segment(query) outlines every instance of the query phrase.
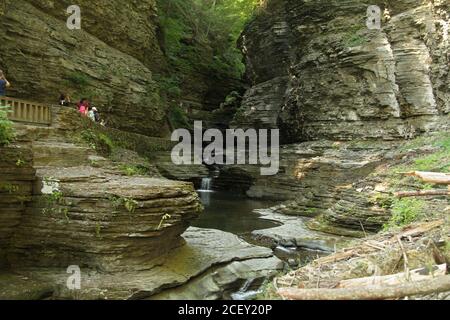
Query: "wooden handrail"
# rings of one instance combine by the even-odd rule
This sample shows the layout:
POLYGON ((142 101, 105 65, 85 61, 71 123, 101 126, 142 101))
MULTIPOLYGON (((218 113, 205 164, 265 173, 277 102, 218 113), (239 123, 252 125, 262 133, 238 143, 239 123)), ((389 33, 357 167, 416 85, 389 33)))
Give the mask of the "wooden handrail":
POLYGON ((51 125, 52 121, 52 114, 50 106, 39 103, 22 100, 14 98, 6 97, 0 97, 0 106, 6 106, 10 108, 8 114, 8 118, 13 121, 18 122, 22 122, 45 125, 51 125))

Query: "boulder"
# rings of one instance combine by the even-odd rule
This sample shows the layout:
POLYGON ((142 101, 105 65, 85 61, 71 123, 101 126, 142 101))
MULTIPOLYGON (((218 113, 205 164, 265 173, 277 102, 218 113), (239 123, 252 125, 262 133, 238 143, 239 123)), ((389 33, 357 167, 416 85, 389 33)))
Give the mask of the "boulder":
POLYGON ((195 218, 202 210, 192 184, 153 178, 118 176, 97 168, 82 167, 58 168, 40 168, 37 172, 38 179, 34 187, 33 201, 23 214, 21 223, 12 239, 8 257, 13 267, 35 266, 46 267, 77 265, 109 271, 115 270, 146 269, 153 267, 161 256, 185 243, 180 235, 189 227, 189 221, 195 218))

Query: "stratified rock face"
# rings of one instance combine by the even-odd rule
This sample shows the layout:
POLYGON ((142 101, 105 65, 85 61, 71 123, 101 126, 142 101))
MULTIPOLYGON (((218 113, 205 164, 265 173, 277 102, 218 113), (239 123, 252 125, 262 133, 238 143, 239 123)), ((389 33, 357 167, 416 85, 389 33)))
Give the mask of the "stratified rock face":
POLYGON ((185 243, 182 236, 192 220, 200 214, 202 207, 192 184, 147 176, 127 176, 110 160, 99 156, 95 150, 84 145, 76 145, 71 140, 76 132, 83 130, 81 118, 75 111, 67 108, 54 108, 54 123, 52 127, 36 127, 16 124, 17 142, 23 147, 1 150, 7 157, 0 162, 0 184, 4 184, 5 192, 0 189, 0 263, 17 269, 27 267, 66 267, 73 265, 105 271, 142 270, 149 269, 162 260, 167 253, 185 243))
POLYGON ((448 1, 436 1, 432 4, 419 1, 373 1, 385 10, 381 30, 369 30, 366 25, 367 3, 359 0, 349 1, 328 1, 270 0, 266 10, 246 28, 242 38, 242 47, 247 59, 248 75, 253 87, 247 92, 243 105, 235 120, 235 125, 252 126, 280 127, 285 141, 290 142, 323 138, 345 140, 357 138, 395 139, 409 137, 419 133, 448 127, 447 115, 450 109, 448 37, 449 7, 448 1))
POLYGON ((0 150, 0 268, 7 267, 6 252, 10 245, 10 241, 13 234, 20 222, 22 215, 26 208, 26 204, 31 201, 33 180, 35 180, 35 171, 32 167, 32 155, 29 149, 10 147, 2 147, 0 150))
MULTIPOLYGON (((106 43, 110 46, 131 56, 142 62, 153 71, 164 67, 165 61, 158 42, 157 27, 157 15, 156 0, 127 1, 109 0, 94 1, 82 0, 75 3, 80 7, 82 18, 82 29, 106 43)), ((33 0, 28 2, 47 14, 51 15, 65 22, 68 16, 66 12, 68 7, 75 4, 72 0, 33 0)))
POLYGON ((34 190, 34 199, 23 215, 22 220, 11 242, 8 258, 13 267, 66 267, 70 265, 78 265, 107 271, 145 269, 153 267, 157 259, 184 243, 181 235, 189 225, 189 221, 198 215, 201 207, 191 184, 151 178, 115 176, 101 170, 88 167, 75 167, 62 169, 57 167, 38 170, 37 174, 39 178, 34 190))
POLYGON ((251 245, 232 234, 216 230, 189 228, 183 235, 186 240, 186 245, 173 250, 165 257, 164 262, 148 270, 137 271, 128 269, 121 272, 107 273, 97 272, 81 266, 81 290, 74 291, 67 288, 67 277, 66 268, 42 268, 23 271, 19 270, 14 273, 0 273, 0 279, 5 285, 0 286, 0 299, 39 299, 51 297, 55 299, 123 300, 154 299, 229 299, 231 294, 237 292, 245 284, 247 279, 254 279, 246 288, 251 290, 256 289, 261 285, 265 277, 271 277, 283 270, 284 265, 282 261, 274 257, 271 249, 251 245))
POLYGON ((153 35, 148 21, 138 29, 139 22, 145 18, 145 10, 151 11, 151 1, 144 2, 128 12, 136 14, 143 5, 142 15, 136 18, 125 16, 130 3, 93 2, 83 1, 82 6, 83 21, 82 30, 69 30, 66 25, 66 20, 61 18, 65 12, 63 3, 56 4, 52 1, 32 1, 36 6, 31 5, 29 1, 7 1, 5 10, 0 17, 0 63, 12 84, 9 95, 26 99, 56 104, 60 93, 67 92, 71 94, 73 100, 86 96, 91 98, 107 120, 109 126, 153 136, 162 136, 168 133, 165 111, 160 100, 158 85, 152 80, 152 71, 144 64, 148 56, 146 52, 154 50, 150 47, 153 35), (120 40, 131 38, 131 47, 124 48, 127 43, 120 40), (143 48, 137 45, 145 35, 147 40, 142 43, 143 48), (93 16, 99 15, 99 20, 94 23, 93 16), (126 24, 119 21, 128 19, 126 24), (107 44, 101 40, 112 42, 107 44))
MULTIPOLYGON (((279 128, 283 147, 280 153, 280 170, 276 176, 261 177, 255 168, 241 167, 251 184, 246 193, 251 197, 293 201, 276 208, 283 213, 316 217, 307 226, 323 231, 348 235, 363 235, 367 231, 376 231, 390 219, 391 212, 375 201, 377 194, 370 176, 379 165, 391 162, 396 149, 404 140, 429 132, 450 130, 448 115, 450 110, 449 63, 449 1, 424 2, 417 0, 373 1, 370 5, 378 5, 382 11, 382 30, 369 29, 366 23, 369 3, 361 0, 336 1, 322 0, 269 0, 265 9, 248 25, 241 38, 241 47, 246 57, 247 77, 251 85, 233 122, 236 127, 279 128)), ((220 183, 226 185, 234 179, 233 170, 226 169, 220 183)))

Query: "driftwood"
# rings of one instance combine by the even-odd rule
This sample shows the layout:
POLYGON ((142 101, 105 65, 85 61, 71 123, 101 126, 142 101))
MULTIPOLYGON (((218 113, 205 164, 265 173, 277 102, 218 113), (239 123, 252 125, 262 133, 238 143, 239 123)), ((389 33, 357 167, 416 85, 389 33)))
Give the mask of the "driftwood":
POLYGON ((448 185, 448 190, 433 190, 411 191, 406 191, 396 192, 395 196, 399 198, 413 197, 426 196, 450 196, 450 174, 446 173, 426 172, 414 171, 412 172, 407 172, 399 173, 404 175, 417 177, 423 181, 429 183, 440 185, 448 185))
POLYGON ((373 300, 396 299, 417 295, 423 295, 450 291, 450 276, 446 275, 429 280, 414 282, 409 282, 394 286, 378 285, 373 285, 354 288, 322 289, 309 289, 283 288, 278 290, 279 295, 286 299, 293 300, 373 300))
MULTIPOLYGON (((313 262, 316 265, 321 265, 325 264, 332 263, 349 259, 360 254, 368 253, 377 251, 382 250, 387 246, 395 242, 399 242, 396 235, 390 239, 383 242, 377 242, 375 245, 372 240, 357 247, 353 248, 349 250, 338 252, 334 254, 324 257, 318 259, 313 262)), ((409 229, 406 229, 398 235, 399 239, 418 236, 443 225, 445 220, 438 220, 430 222, 421 224, 409 229)))
MULTIPOLYGON (((409 229, 405 230, 398 235, 398 237, 403 238, 414 237, 425 233, 438 227, 442 226, 445 222, 444 220, 436 220, 438 221, 434 221, 427 223, 425 223, 411 229, 409 229)), ((392 239, 391 237, 391 241, 397 241, 397 237, 393 237, 392 239)))
POLYGON ((348 259, 358 254, 358 250, 350 250, 348 251, 340 252, 327 256, 318 259, 313 262, 316 264, 321 265, 330 263, 334 263, 340 261, 348 259))
POLYGON ((449 173, 445 173, 427 172, 414 171, 412 172, 405 172, 401 173, 401 174, 409 176, 413 176, 417 177, 423 181, 428 183, 446 185, 450 185, 450 175, 449 173))
POLYGON ((399 198, 413 197, 424 196, 449 196, 450 194, 450 189, 448 190, 433 190, 415 191, 409 192, 407 191, 397 192, 396 191, 395 196, 399 198))
POLYGON ((412 281, 415 282, 427 280, 431 280, 435 277, 442 276, 446 275, 447 271, 447 264, 441 264, 443 265, 434 266, 431 271, 427 268, 423 268, 410 271, 409 275, 405 272, 400 273, 391 275, 383 276, 374 276, 363 278, 352 279, 340 281, 336 288, 352 288, 364 286, 379 285, 389 286, 402 284, 408 282, 408 275, 411 282, 412 281))

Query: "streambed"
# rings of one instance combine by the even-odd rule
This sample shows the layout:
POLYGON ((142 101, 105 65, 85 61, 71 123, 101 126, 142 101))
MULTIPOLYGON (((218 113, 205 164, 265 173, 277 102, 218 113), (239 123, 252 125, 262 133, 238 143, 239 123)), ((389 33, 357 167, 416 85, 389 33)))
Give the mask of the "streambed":
MULTIPOLYGON (((322 250, 317 250, 304 248, 300 248, 294 245, 283 243, 275 244, 272 242, 268 243, 260 234, 270 234, 270 229, 277 230, 283 228, 285 220, 279 219, 273 219, 262 213, 278 203, 270 201, 266 201, 250 199, 242 195, 225 191, 213 191, 213 179, 207 178, 203 179, 201 188, 197 190, 204 207, 204 211, 198 219, 192 223, 194 227, 219 230, 235 234, 243 240, 255 245, 270 247, 274 252, 277 257, 287 262, 292 266, 297 266, 327 253, 322 250)), ((294 218, 300 221, 305 218, 299 217, 294 218)), ((300 229, 298 234, 303 234, 300 229)), ((273 215, 275 218, 280 215, 273 215)), ((298 225, 303 226, 303 222, 298 225)))

